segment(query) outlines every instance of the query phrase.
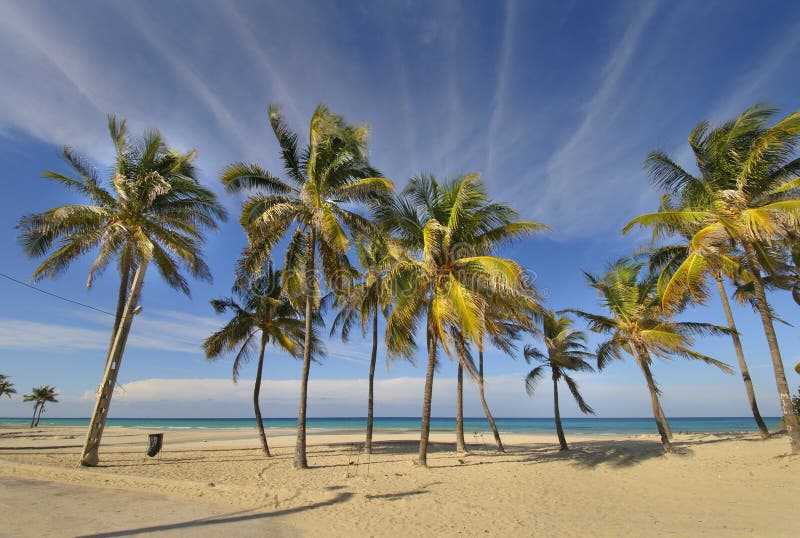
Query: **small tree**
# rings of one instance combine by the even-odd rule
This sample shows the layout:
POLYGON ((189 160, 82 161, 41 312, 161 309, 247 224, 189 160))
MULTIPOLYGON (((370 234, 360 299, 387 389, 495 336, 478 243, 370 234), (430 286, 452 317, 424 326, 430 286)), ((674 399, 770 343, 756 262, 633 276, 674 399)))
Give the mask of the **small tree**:
POLYGON ((33 388, 31 394, 24 395, 23 401, 28 402, 32 401, 35 402, 32 420, 30 426, 31 428, 38 426, 41 415, 45 409, 45 404, 49 402, 58 402, 57 398, 58 394, 55 388, 48 385, 33 388))
POLYGON ((541 363, 531 370, 524 381, 528 395, 532 396, 538 382, 544 375, 546 369, 550 369, 553 384, 555 424, 561 451, 568 450, 568 447, 561 422, 558 391, 558 381, 563 380, 567 385, 582 413, 594 415, 594 411, 584 400, 575 381, 568 375, 566 371, 594 371, 587 361, 596 358, 586 347, 587 338, 585 334, 572 328, 573 320, 549 310, 542 317, 542 335, 546 349, 542 351, 533 346, 529 345, 524 348, 524 357, 527 362, 536 361, 541 363))
POLYGON ((0 397, 5 395, 10 399, 12 394, 16 394, 16 390, 13 383, 12 383, 7 376, 0 374, 0 397))

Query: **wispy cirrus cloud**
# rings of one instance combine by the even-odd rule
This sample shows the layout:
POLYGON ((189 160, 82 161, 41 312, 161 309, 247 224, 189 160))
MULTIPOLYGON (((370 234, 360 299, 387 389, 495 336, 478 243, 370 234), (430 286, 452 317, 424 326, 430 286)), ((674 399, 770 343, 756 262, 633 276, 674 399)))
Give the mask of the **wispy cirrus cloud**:
POLYGON ((790 27, 777 43, 768 49, 761 60, 750 70, 743 75, 735 86, 735 91, 722 99, 715 105, 708 117, 713 121, 724 121, 740 113, 746 108, 760 101, 766 101, 769 105, 770 93, 769 82, 783 69, 796 69, 797 63, 800 58, 800 20, 790 27))
POLYGON ((496 144, 501 123, 504 117, 506 105, 508 83, 511 65, 512 55, 514 51, 514 38, 517 4, 516 0, 506 0, 502 38, 499 56, 498 69, 491 105, 491 111, 488 128, 487 147, 486 173, 490 178, 494 177, 496 144))
MULTIPOLYGON (((630 162, 623 164, 625 149, 630 150, 631 134, 627 133, 624 138, 619 135, 625 130, 615 124, 630 101, 625 84, 647 27, 651 22, 659 6, 657 1, 643 2, 637 13, 632 17, 610 53, 602 69, 599 84, 582 108, 582 117, 569 136, 548 160, 543 172, 547 178, 543 193, 537 197, 534 213, 553 226, 564 236, 586 233, 586 221, 594 221, 600 227, 608 226, 608 204, 612 206, 621 186, 620 182, 631 172, 630 162)), ((639 160, 634 169, 639 170, 639 160)))
POLYGON ((70 351, 102 349, 109 346, 110 331, 59 324, 4 318, 0 322, 0 349, 17 350, 35 350, 48 351, 57 350, 70 351))
MULTIPOLYGON (((81 312, 72 312, 62 317, 73 321, 84 320, 80 325, 63 322, 45 322, 17 319, 0 319, 0 349, 43 351, 59 350, 64 351, 99 350, 108 348, 112 324, 112 318, 100 314, 81 312)), ((137 316, 127 344, 128 348, 166 351, 184 353, 201 353, 202 342, 214 331, 221 327, 222 321, 213 318, 172 311, 149 311, 137 316)))

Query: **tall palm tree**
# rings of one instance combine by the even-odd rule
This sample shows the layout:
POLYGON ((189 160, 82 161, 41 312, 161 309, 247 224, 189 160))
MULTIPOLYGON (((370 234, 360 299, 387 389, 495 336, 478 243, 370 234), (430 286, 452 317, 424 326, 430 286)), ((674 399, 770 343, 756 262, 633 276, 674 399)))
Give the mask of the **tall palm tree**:
MULTIPOLYGON (((418 322, 424 317, 428 359, 422 411, 419 465, 427 465, 433 380, 439 345, 450 356, 454 345, 453 329, 463 336, 464 342, 482 349, 485 330, 483 321, 490 298, 498 297, 508 304, 517 304, 532 311, 534 299, 523 284, 523 270, 515 261, 490 255, 502 243, 545 228, 543 224, 517 221, 515 212, 507 205, 491 202, 477 174, 454 178, 441 184, 432 175, 412 178, 399 197, 378 208, 378 216, 397 236, 402 244, 420 258, 404 260, 395 266, 390 277, 397 294, 395 305, 387 323, 386 340, 389 354, 395 356, 406 355, 418 322)), ((458 353, 457 360, 475 378, 475 367, 467 355, 458 353)))
POLYGON ((89 160, 76 154, 69 148, 64 148, 63 156, 74 171, 74 177, 47 170, 45 177, 85 197, 88 203, 60 206, 43 212, 22 217, 19 223, 20 241, 29 257, 47 257, 33 274, 32 279, 53 278, 68 268, 72 262, 87 252, 96 252, 97 256, 90 268, 87 285, 114 261, 119 265, 120 281, 114 328, 103 376, 81 459, 83 465, 96 465, 102 433, 133 316, 139 309, 139 296, 148 264, 152 260, 165 282, 188 295, 188 283, 181 271, 185 269, 196 278, 211 280, 210 272, 200 253, 203 240, 203 230, 216 228, 218 219, 225 219, 225 212, 213 193, 195 180, 195 150, 183 153, 170 149, 157 131, 149 131, 134 139, 129 138, 125 120, 118 122, 114 116, 109 116, 109 130, 116 153, 109 178, 102 182, 89 160))
POLYGON ((350 332, 354 324, 359 324, 364 338, 371 325, 371 350, 369 370, 367 424, 364 450, 365 454, 371 454, 374 422, 374 381, 378 349, 378 329, 379 313, 384 319, 388 318, 393 298, 392 290, 388 281, 388 275, 391 269, 404 255, 401 248, 386 237, 379 236, 369 239, 361 237, 356 246, 357 256, 361 270, 361 281, 352 287, 332 296, 334 301, 334 307, 340 308, 331 325, 331 336, 340 329, 342 341, 348 341, 350 332))
MULTIPOLYGON (((710 275, 715 282, 731 336, 745 390, 754 419, 763 439, 767 439, 770 435, 759 410, 754 389, 741 342, 723 280, 725 276, 736 279, 742 275, 742 268, 737 256, 733 253, 718 253, 714 256, 708 255, 708 263, 701 265, 699 274, 694 274, 691 280, 685 277, 693 273, 691 261, 686 263, 693 255, 690 244, 692 235, 686 225, 678 227, 672 226, 674 236, 682 242, 650 249, 646 254, 651 272, 658 275, 658 291, 660 295, 679 295, 674 289, 679 286, 685 290, 684 296, 704 305, 707 295, 704 280, 710 275), (701 274, 704 278, 698 279, 701 274)), ((661 210, 669 208, 666 198, 662 203, 661 210)))
POLYGON ((699 360, 731 373, 730 368, 726 364, 691 349, 695 335, 712 334, 729 334, 729 329, 706 323, 673 321, 669 318, 671 312, 664 309, 656 290, 656 278, 647 274, 640 276, 644 265, 627 259, 621 259, 611 266, 606 274, 600 277, 585 273, 588 283, 598 291, 600 302, 608 311, 608 316, 589 313, 577 310, 568 310, 587 320, 591 331, 610 335, 610 339, 599 345, 596 352, 598 368, 602 370, 612 359, 622 359, 624 351, 632 356, 642 372, 650 395, 654 418, 665 452, 673 452, 659 398, 659 392, 651 371, 652 357, 669 358, 673 356, 699 360))
POLYGON ((0 374, 0 397, 5 396, 11 398, 12 394, 16 394, 17 392, 14 385, 6 375, 0 374))
POLYGON ((238 379, 242 365, 250 360, 257 348, 258 361, 253 394, 254 413, 263 451, 267 457, 271 456, 264 428, 259 402, 266 345, 270 344, 296 357, 301 357, 304 338, 304 323, 300 314, 289 299, 282 294, 280 275, 270 265, 262 275, 233 287, 233 291, 239 301, 232 297, 212 300, 211 305, 219 315, 229 311, 234 315, 221 329, 207 338, 203 345, 207 359, 215 360, 228 353, 236 351, 232 372, 234 384, 238 379))
POLYGON ((368 127, 350 125, 342 118, 321 105, 315 109, 310 122, 308 143, 302 151, 298 147, 298 136, 288 128, 276 107, 269 108, 270 123, 280 147, 287 183, 256 164, 233 163, 222 172, 222 181, 229 193, 252 189, 257 192, 248 198, 242 208, 241 222, 249 238, 242 270, 254 273, 271 257, 276 246, 283 237, 290 236, 285 256, 283 286, 290 298, 303 297, 296 306, 304 308, 305 324, 297 438, 294 459, 294 468, 307 468, 306 435, 307 388, 312 356, 312 322, 319 308, 320 288, 316 257, 319 252, 322 274, 329 288, 334 289, 353 278, 355 271, 346 256, 351 243, 347 232, 378 235, 377 227, 354 209, 354 205, 374 201, 390 193, 393 187, 392 183, 368 164, 366 150, 368 127))
MULTIPOLYGON (((625 227, 625 232, 635 225, 643 226, 688 224, 698 227, 691 240, 692 257, 691 266, 684 271, 686 282, 699 280, 702 268, 721 252, 728 252, 732 243, 743 252, 747 271, 751 275, 756 308, 760 315, 771 357, 783 414, 790 439, 792 453, 800 453, 800 427, 793 407, 770 307, 766 296, 761 252, 797 232, 800 213, 800 158, 796 156, 800 137, 800 112, 795 112, 771 125, 777 110, 756 105, 722 126, 712 129, 704 122, 696 130, 706 130, 713 141, 708 152, 721 171, 710 176, 695 177, 673 162, 668 172, 656 179, 666 191, 677 193, 685 203, 678 209, 642 215, 633 220, 625 227)), ((674 299, 674 295, 664 293, 665 304, 674 299)), ((675 286, 677 295, 682 286, 675 286)))
POLYGON ((48 385, 33 388, 31 394, 27 394, 23 396, 23 401, 28 402, 32 401, 35 402, 32 420, 30 426, 31 428, 39 425, 38 424, 41 416, 45 409, 45 404, 51 402, 56 403, 58 402, 57 398, 58 394, 55 388, 48 385))
POLYGON ((524 347, 524 356, 527 362, 534 360, 540 363, 527 374, 525 384, 528 395, 532 396, 538 383, 544 375, 546 369, 550 369, 553 386, 555 424, 561 452, 569 449, 562 426, 559 407, 558 382, 563 378, 583 414, 594 414, 594 410, 587 404, 580 393, 577 383, 565 372, 570 371, 595 371, 587 361, 597 357, 588 351, 586 334, 572 328, 573 320, 557 314, 551 310, 542 315, 542 331, 545 348, 544 352, 529 344, 524 347))

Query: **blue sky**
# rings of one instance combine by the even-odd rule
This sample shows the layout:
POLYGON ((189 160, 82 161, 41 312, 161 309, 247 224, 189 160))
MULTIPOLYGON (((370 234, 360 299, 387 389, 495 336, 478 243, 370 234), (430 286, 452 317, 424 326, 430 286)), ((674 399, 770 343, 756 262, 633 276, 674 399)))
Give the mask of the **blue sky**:
MULTIPOLYGON (((756 102, 766 101, 788 111, 800 108, 800 3, 775 1, 663 2, 220 2, 0 2, 0 167, 6 194, 0 201, 0 272, 27 280, 37 263, 22 256, 13 228, 20 215, 76 200, 38 177, 44 169, 68 170, 58 158, 59 147, 68 144, 104 166, 112 152, 104 124, 107 112, 126 117, 133 130, 158 127, 174 147, 198 149, 202 181, 218 192, 234 218, 208 239, 206 253, 215 277, 214 284, 194 283, 191 299, 173 292, 150 273, 120 376, 121 384, 111 416, 249 416, 253 365, 235 387, 230 380, 230 359, 206 364, 198 344, 222 323, 208 305, 209 299, 229 293, 233 263, 245 240, 236 219, 240 199, 221 193, 217 174, 231 160, 254 161, 279 172, 277 146, 267 125, 267 104, 279 103, 292 127, 304 134, 313 106, 322 101, 351 121, 371 124, 371 160, 401 187, 410 176, 426 170, 440 177, 474 171, 482 173, 493 197, 511 204, 524 218, 549 223, 556 232, 516 244, 505 252, 533 271, 552 308, 597 309, 594 293, 586 286, 580 270, 600 272, 606 262, 646 242, 644 234, 621 238, 619 230, 633 216, 652 209, 658 198, 641 169, 647 152, 660 147, 688 166, 687 134, 700 119, 724 120, 756 102)), ((41 383, 57 386, 62 402, 48 408, 49 416, 88 416, 110 332, 110 318, 0 279, 0 372, 11 376, 21 392, 41 383)), ((739 377, 678 360, 655 365, 669 415, 746 416, 748 411, 739 377)), ((310 416, 357 416, 365 414, 368 345, 354 337, 350 343, 329 342, 329 356, 311 369, 310 416)), ((649 404, 643 382, 632 361, 579 378, 587 399, 602 416, 647 416, 649 404)), ((487 353, 488 398, 498 416, 550 416, 548 387, 531 400, 523 393, 524 360, 487 353)), ((377 415, 414 417, 420 413, 423 369, 402 362, 378 370, 377 415)), ((751 311, 737 308, 737 319, 764 414, 779 414, 774 382, 760 323, 751 311)), ((264 412, 270 417, 296 414, 298 362, 272 353, 267 358, 264 412)), ((89 258, 40 288, 113 312, 116 283, 111 270, 89 290, 84 289, 89 258)), ((434 416, 453 416, 455 365, 444 361, 434 391, 434 416)), ((787 367, 800 359, 797 329, 778 327, 787 367)), ((728 339, 700 341, 698 349, 734 365, 735 359, 728 339)), ((785 320, 800 324, 800 309, 782 292, 771 298, 785 320)), ((714 301, 706 308, 694 308, 685 317, 723 323, 722 313, 714 301)), ((25 416, 29 410, 18 398, 0 401, 0 416, 25 416)), ((466 414, 481 415, 475 388, 467 387, 466 414)), ((563 414, 576 417, 578 409, 565 397, 563 414)), ((789 384, 796 387, 800 378, 789 369, 789 384)))

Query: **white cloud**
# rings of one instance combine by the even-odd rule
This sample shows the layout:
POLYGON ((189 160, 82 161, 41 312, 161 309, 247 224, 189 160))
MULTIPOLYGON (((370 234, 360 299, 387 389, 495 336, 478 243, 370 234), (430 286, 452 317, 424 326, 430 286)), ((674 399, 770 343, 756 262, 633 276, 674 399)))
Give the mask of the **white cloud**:
MULTIPOLYGON (((253 383, 252 379, 241 379, 236 385, 227 379, 146 379, 130 382, 118 387, 114 402, 115 416, 146 416, 227 417, 249 416, 251 411, 253 383)), ((722 385, 708 386, 686 386, 664 385, 663 404, 669 416, 748 416, 747 404, 735 379, 722 385)), ((601 380, 592 375, 577 375, 576 379, 586 400, 593 406, 601 417, 650 416, 650 400, 643 383, 624 382, 610 375, 601 380)), ((487 401, 496 417, 552 417, 552 389, 550 383, 543 381, 532 399, 526 396, 523 385, 524 372, 487 377, 487 401)), ((309 417, 333 417, 364 416, 367 397, 367 379, 317 379, 312 372, 309 384, 309 417)), ((377 379, 375 383, 376 416, 419 416, 424 384, 424 377, 398 377, 389 379, 377 379)), ((262 412, 273 417, 290 417, 296 414, 300 381, 265 379, 262 385, 262 412)), ((456 378, 438 376, 434 383, 432 416, 455 416, 456 378)), ((465 416, 476 417, 483 414, 475 385, 467 381, 465 388, 465 416)), ((567 390, 560 391, 562 415, 572 417, 581 415, 567 390)), ((777 403, 762 397, 762 412, 768 416, 777 414, 777 403)), ((78 399, 83 407, 94 401, 94 391, 87 391, 78 399)))
MULTIPOLYGON (((106 349, 109 344, 112 322, 111 317, 78 311, 65 314, 62 319, 76 318, 86 320, 91 327, 82 327, 60 323, 49 323, 7 318, 0 319, 0 348, 5 349, 46 351, 51 350, 72 351, 106 349)), ((135 318, 132 330, 128 341, 128 348, 190 353, 201 353, 201 343, 212 333, 222 326, 223 320, 173 311, 145 311, 135 318)))
POLYGON ((110 331, 83 328, 58 324, 3 318, 0 322, 0 348, 15 350, 60 350, 69 351, 102 349, 109 347, 110 331))

